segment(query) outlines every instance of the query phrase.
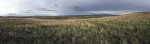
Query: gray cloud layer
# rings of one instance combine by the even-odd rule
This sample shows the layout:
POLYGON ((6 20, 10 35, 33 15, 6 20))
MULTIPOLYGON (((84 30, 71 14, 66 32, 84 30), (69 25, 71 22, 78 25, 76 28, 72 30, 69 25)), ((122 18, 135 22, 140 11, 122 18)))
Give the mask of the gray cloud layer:
POLYGON ((19 3, 20 12, 22 13, 22 11, 32 10, 34 11, 28 12, 31 14, 40 13, 44 14, 45 13, 48 15, 75 15, 86 14, 91 14, 100 12, 99 13, 99 14, 103 12, 112 13, 114 12, 116 14, 121 12, 118 11, 124 12, 125 10, 125 12, 140 11, 150 11, 150 0, 20 0, 19 3), (47 11, 47 12, 44 12, 44 13, 40 11, 47 11), (53 10, 54 11, 49 11, 49 10, 53 10), (48 14, 46 13, 48 12, 48 14), (93 12, 90 12, 91 11, 93 12))

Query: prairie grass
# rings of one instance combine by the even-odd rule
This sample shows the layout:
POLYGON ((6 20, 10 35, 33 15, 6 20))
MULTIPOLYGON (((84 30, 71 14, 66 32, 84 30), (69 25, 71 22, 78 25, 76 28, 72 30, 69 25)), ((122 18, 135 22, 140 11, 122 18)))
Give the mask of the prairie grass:
POLYGON ((28 18, 14 18, 16 19, 10 18, 11 19, 5 18, 1 18, 0 21, 0 44, 150 44, 150 33, 149 35, 150 29, 150 14, 148 13, 142 12, 144 13, 135 13, 119 16, 104 17, 94 18, 76 19, 48 19, 28 18))

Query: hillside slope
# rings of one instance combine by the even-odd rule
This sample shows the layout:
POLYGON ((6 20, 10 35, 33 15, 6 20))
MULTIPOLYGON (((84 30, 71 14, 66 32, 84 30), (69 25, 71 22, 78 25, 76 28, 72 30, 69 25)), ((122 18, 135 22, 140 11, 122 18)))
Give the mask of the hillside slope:
POLYGON ((150 13, 148 12, 139 12, 137 13, 133 13, 120 16, 112 16, 106 17, 94 18, 76 19, 47 19, 29 18, 9 18, 1 17, 0 22, 0 44, 150 44, 150 33, 149 35, 150 29, 150 13))

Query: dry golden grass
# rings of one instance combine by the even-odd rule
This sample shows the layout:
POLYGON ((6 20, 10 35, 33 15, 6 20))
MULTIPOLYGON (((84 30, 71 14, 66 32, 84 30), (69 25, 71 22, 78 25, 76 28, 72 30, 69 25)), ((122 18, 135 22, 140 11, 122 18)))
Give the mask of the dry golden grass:
POLYGON ((71 19, 62 20, 54 19, 42 19, 30 18, 26 18, 25 20, 30 22, 31 23, 41 25, 58 25, 62 24, 65 25, 70 24, 70 25, 77 22, 79 19, 73 19, 75 20, 71 19))
POLYGON ((133 13, 120 16, 99 17, 91 18, 87 18, 75 17, 73 18, 69 17, 69 19, 66 19, 64 16, 62 20, 61 17, 60 17, 55 19, 53 18, 55 17, 50 18, 46 17, 47 18, 41 17, 28 17, 24 18, 10 17, 0 17, 0 44, 150 44, 150 33, 149 35, 150 29, 150 13, 144 12, 140 12, 138 13, 133 13))

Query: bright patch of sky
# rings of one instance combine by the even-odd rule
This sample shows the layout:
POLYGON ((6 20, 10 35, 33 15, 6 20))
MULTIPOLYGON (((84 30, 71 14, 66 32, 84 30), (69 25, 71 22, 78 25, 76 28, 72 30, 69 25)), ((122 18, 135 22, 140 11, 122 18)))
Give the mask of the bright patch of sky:
POLYGON ((0 0, 0 15, 4 15, 8 13, 18 12, 18 4, 17 6, 18 0, 0 0))

